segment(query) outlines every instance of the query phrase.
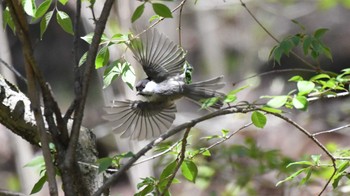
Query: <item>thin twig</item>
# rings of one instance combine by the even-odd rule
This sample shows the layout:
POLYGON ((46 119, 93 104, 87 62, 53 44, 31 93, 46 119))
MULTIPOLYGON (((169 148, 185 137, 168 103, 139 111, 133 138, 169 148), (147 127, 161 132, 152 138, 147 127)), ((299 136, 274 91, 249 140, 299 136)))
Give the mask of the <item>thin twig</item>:
POLYGON ((309 102, 318 100, 323 99, 327 99, 336 98, 348 96, 350 95, 350 92, 342 92, 340 93, 325 95, 320 94, 320 96, 316 96, 308 97, 307 99, 309 102))
POLYGON ((338 131, 346 128, 350 127, 350 124, 348 124, 346 125, 332 129, 324 131, 322 131, 312 134, 312 136, 315 136, 327 133, 330 133, 338 131))
POLYGON ((292 125, 304 134, 314 142, 327 156, 331 159, 334 170, 332 174, 320 192, 319 195, 322 195, 325 190, 330 183, 334 176, 337 170, 336 163, 335 164, 336 159, 335 158, 327 149, 321 142, 305 129, 291 119, 287 117, 277 113, 267 112, 269 111, 263 111, 265 112, 275 116, 282 119, 292 125))
POLYGON ((2 59, 0 57, 0 62, 4 65, 10 70, 18 77, 26 83, 27 83, 27 79, 21 74, 12 66, 10 65, 2 59))
MULTIPOLYGON (((274 40, 278 43, 280 43, 280 41, 268 30, 267 29, 255 16, 246 5, 243 1, 244 0, 240 0, 241 4, 246 10, 253 19, 268 35, 274 40)), ((296 53, 294 51, 290 51, 291 54, 302 62, 307 66, 319 72, 322 72, 319 67, 313 65, 301 57, 296 53)))
POLYGON ((184 0, 182 4, 181 5, 179 12, 179 22, 178 26, 179 36, 179 45, 181 48, 182 44, 182 14, 183 8, 186 2, 186 0, 184 0))
POLYGON ((160 195, 163 196, 168 192, 168 190, 170 187, 174 178, 175 178, 176 174, 177 173, 185 158, 186 147, 187 145, 187 140, 189 133, 191 129, 191 127, 188 127, 185 132, 182 141, 181 150, 177 159, 176 160, 176 168, 175 166, 174 170, 170 176, 168 177, 168 181, 164 189, 160 195))
MULTIPOLYGON (((165 19, 164 17, 160 17, 157 21, 152 24, 142 31, 135 35, 135 37, 139 37, 139 36, 152 28, 158 24, 165 19)), ((174 8, 171 12, 173 13, 177 10, 180 9, 187 0, 182 0, 179 5, 174 8)))
POLYGON ((166 154, 176 147, 180 142, 181 141, 178 141, 176 142, 171 146, 164 151, 162 152, 147 158, 134 163, 133 166, 144 163, 145 162, 155 159, 161 156, 166 154))
POLYGON ((273 70, 261 73, 255 74, 251 76, 244 78, 238 81, 233 83, 233 86, 237 85, 237 84, 250 79, 253 78, 257 77, 262 76, 278 73, 289 72, 314 72, 312 73, 316 72, 315 70, 311 69, 304 69, 300 68, 297 68, 293 69, 289 69, 273 70))
MULTIPOLYGON (((197 153, 192 156, 194 156, 198 155, 206 151, 211 149, 212 148, 213 148, 218 145, 228 140, 233 136, 242 130, 252 125, 254 123, 250 122, 252 123, 249 123, 245 125, 234 131, 227 136, 205 148, 202 149, 197 153)), ((191 156, 190 158, 192 158, 191 156)))

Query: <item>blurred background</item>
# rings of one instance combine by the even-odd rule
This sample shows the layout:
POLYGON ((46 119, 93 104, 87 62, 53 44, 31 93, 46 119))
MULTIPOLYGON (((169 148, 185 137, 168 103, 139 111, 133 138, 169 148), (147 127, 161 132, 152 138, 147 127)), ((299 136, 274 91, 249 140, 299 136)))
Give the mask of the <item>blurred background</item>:
MULTIPOLYGON (((241 86, 250 85, 247 89, 239 93, 238 101, 254 101, 265 95, 274 95, 285 94, 295 87, 295 83, 286 82, 292 75, 301 75, 305 78, 309 77, 310 73, 291 71, 247 78, 256 74, 278 69, 306 68, 303 63, 293 57, 283 57, 280 66, 269 60, 270 51, 276 43, 253 19, 238 0, 188 0, 183 10, 181 32, 178 27, 179 19, 179 11, 173 13, 174 19, 166 19, 155 27, 175 42, 179 43, 179 33, 181 33, 181 45, 187 52, 187 59, 194 68, 194 81, 221 75, 225 77, 226 86, 222 91, 226 93, 241 86)), ((199 176, 196 184, 190 183, 181 178, 182 183, 172 186, 173 195, 314 195, 320 191, 325 182, 322 178, 314 179, 311 184, 296 188, 298 181, 276 187, 275 184, 286 177, 285 168, 288 161, 313 154, 322 153, 309 139, 293 128, 280 120, 269 116, 267 125, 263 130, 249 127, 211 151, 212 156, 207 158, 198 158, 199 176)), ((245 0, 246 5, 256 18, 278 39, 301 32, 301 28, 290 20, 296 20, 305 27, 306 33, 311 33, 320 28, 329 28, 323 40, 333 52, 333 62, 323 58, 318 62, 311 62, 319 65, 324 69, 336 72, 349 67, 350 45, 349 32, 350 0, 245 0)), ((59 27, 53 19, 49 25, 44 37, 40 41, 39 22, 31 23, 32 38, 38 63, 45 75, 63 111, 66 111, 74 97, 73 58, 72 52, 73 38, 59 27)), ((135 92, 131 90, 119 78, 109 87, 102 90, 102 79, 103 69, 95 71, 84 117, 84 126, 93 130, 97 137, 98 147, 100 157, 110 156, 121 152, 134 151, 143 147, 148 142, 135 142, 121 139, 110 131, 101 118, 103 107, 115 99, 135 99, 135 92)), ((28 194, 38 178, 38 170, 23 166, 40 153, 20 138, 5 130, 0 132, 0 141, 3 145, 0 149, 0 189, 7 189, 28 194)), ((335 100, 321 100, 311 104, 307 112, 289 111, 288 116, 311 132, 321 131, 348 124, 350 107, 347 97, 335 100)), ((208 147, 213 141, 204 141, 201 137, 211 135, 220 135, 222 130, 235 131, 250 122, 250 115, 236 114, 210 120, 199 124, 191 130, 190 148, 208 147)), ((167 156, 137 166, 113 188, 113 195, 132 195, 140 177, 157 176, 173 156, 167 156)), ((137 1, 116 1, 105 32, 109 36, 119 33, 127 33, 132 26, 131 21, 132 13, 141 2, 137 1)), ((20 44, 8 27, 1 34, 1 41, 0 57, 6 61, 24 75, 22 54, 20 48, 20 44)), ((174 126, 205 114, 197 105, 182 99, 177 105, 178 111, 174 126)), ((348 129, 338 132, 320 136, 321 143, 349 149, 348 129)), ((141 69, 129 53, 124 54, 125 46, 111 46, 111 61, 125 55, 135 69, 137 80, 145 77, 141 69)), ((82 6, 81 37, 93 31, 93 23, 91 13, 85 1, 82 6)), ((1 63, 2 74, 12 82, 16 82, 25 93, 25 84, 1 63)), ((154 14, 150 5, 146 6, 145 12, 137 23, 146 26, 150 24, 148 19, 154 14)), ((76 2, 70 1, 67 6, 58 8, 67 12, 73 18, 76 2)), ((97 1, 94 10, 98 16, 103 5, 103 1, 97 1)), ((80 43, 81 48, 80 55, 87 51, 88 46, 82 39, 80 43)), ((174 9, 181 1, 166 1, 165 4, 174 9)), ((169 141, 176 141, 182 136, 178 134, 169 141)), ((338 192, 346 194, 346 186, 338 192)), ((48 195, 46 191, 34 195, 48 195)))

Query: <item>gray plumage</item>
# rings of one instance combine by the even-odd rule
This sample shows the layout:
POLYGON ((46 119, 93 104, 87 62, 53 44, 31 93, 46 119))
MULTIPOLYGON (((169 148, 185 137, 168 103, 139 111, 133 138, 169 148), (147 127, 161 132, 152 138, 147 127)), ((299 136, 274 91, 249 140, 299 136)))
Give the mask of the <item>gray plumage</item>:
MULTIPOLYGON (((138 95, 145 97, 147 101, 136 100, 114 101, 112 106, 106 108, 106 114, 104 118, 110 121, 109 124, 114 131, 118 133, 122 133, 121 137, 128 137, 139 140, 154 138, 158 136, 168 129, 172 124, 175 118, 176 108, 174 101, 182 97, 186 97, 197 102, 207 98, 224 96, 225 95, 216 91, 224 86, 222 82, 222 76, 208 80, 186 84, 185 79, 184 67, 185 63, 185 54, 184 50, 155 29, 151 29, 140 35, 140 37, 132 40, 127 45, 133 53, 136 60, 140 63, 148 78, 142 80, 137 83, 136 88, 138 95)), ((223 105, 220 101, 212 106, 214 108, 219 108, 223 105)))

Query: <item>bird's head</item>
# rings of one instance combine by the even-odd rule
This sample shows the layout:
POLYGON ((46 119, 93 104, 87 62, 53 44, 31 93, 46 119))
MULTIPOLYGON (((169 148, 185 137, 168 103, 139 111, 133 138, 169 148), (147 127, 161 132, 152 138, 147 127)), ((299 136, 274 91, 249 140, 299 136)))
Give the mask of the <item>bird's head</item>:
POLYGON ((139 92, 137 93, 142 95, 142 91, 145 87, 148 82, 149 82, 151 81, 147 78, 145 79, 143 79, 139 81, 136 85, 136 90, 139 92))

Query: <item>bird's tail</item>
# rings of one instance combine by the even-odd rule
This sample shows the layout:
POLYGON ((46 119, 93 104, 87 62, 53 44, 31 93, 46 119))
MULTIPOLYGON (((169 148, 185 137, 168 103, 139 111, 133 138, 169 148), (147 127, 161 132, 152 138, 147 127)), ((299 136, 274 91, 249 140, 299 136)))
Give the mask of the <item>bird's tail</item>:
MULTIPOLYGON (((215 90, 221 89, 225 84, 226 83, 222 82, 223 76, 221 76, 215 78, 203 81, 187 84, 184 87, 184 96, 194 101, 199 102, 204 99, 212 98, 215 97, 222 97, 225 95, 215 90)), ((222 107, 223 103, 220 99, 219 101, 215 103, 212 107, 216 109, 222 107)))

